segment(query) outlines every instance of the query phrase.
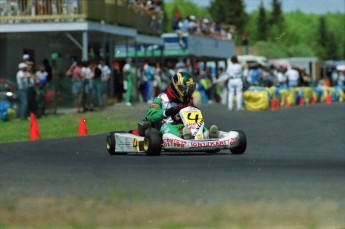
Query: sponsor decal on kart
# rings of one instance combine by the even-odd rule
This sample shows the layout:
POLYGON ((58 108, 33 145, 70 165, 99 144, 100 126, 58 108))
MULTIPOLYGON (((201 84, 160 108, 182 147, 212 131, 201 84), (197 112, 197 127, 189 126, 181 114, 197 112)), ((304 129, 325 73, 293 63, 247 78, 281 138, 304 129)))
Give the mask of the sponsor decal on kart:
POLYGON ((165 148, 170 147, 185 148, 186 142, 187 141, 176 139, 164 139, 163 144, 163 145, 165 148))
POLYGON ((230 139, 230 145, 235 145, 235 144, 237 140, 238 139, 233 137, 231 138, 230 139))
POLYGON ((204 141, 198 142, 190 142, 191 149, 192 148, 200 148, 204 147, 221 146, 228 146, 228 140, 224 140, 222 141, 208 141, 202 142, 204 141))

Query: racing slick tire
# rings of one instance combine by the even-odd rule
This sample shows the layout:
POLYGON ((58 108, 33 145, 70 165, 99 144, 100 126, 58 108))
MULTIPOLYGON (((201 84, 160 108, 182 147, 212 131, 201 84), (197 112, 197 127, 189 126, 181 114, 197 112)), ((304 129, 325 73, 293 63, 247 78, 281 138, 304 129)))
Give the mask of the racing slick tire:
POLYGON ((158 156, 161 154, 162 144, 162 140, 160 132, 156 129, 151 127, 145 131, 144 147, 145 153, 149 156, 158 156))
POLYGON ((112 155, 115 155, 120 154, 115 152, 115 148, 116 144, 114 136, 115 133, 127 133, 124 131, 113 131, 109 133, 106 138, 106 146, 108 153, 112 155))
POLYGON ((230 149, 231 153, 234 154, 243 154, 245 152, 247 143, 246 138, 246 137, 245 133, 241 130, 236 130, 234 131, 238 132, 239 136, 239 142, 238 146, 231 148, 230 149))

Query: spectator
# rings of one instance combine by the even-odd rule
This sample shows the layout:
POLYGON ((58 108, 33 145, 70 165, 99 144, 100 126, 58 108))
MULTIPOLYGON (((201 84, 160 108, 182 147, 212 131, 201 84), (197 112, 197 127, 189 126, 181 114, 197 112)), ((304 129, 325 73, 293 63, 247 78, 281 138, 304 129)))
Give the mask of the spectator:
POLYGON ((145 70, 145 74, 147 81, 146 98, 146 102, 148 103, 152 103, 154 90, 153 83, 155 73, 154 64, 153 60, 150 60, 145 70))
POLYGON ((47 83, 51 82, 52 78, 52 67, 50 65, 49 60, 45 58, 42 63, 43 63, 44 67, 45 67, 45 71, 46 71, 48 75, 47 76, 47 83))
POLYGON ((341 66, 337 66, 337 68, 336 68, 338 72, 337 81, 336 79, 337 86, 341 86, 345 85, 345 65, 339 65, 341 66))
POLYGON ((304 68, 298 68, 298 71, 300 76, 298 85, 303 87, 307 87, 309 86, 311 82, 311 78, 306 72, 304 68))
POLYGON ((85 96, 84 111, 93 111, 94 107, 93 106, 94 84, 93 82, 94 74, 93 64, 88 62, 84 62, 83 65, 82 70, 81 70, 84 81, 84 90, 85 96))
POLYGON ((188 25, 187 29, 189 34, 193 34, 196 33, 197 29, 197 25, 195 21, 195 17, 194 15, 190 15, 188 19, 188 25))
POLYGON ((286 73, 285 74, 288 82, 288 86, 289 88, 293 88, 298 86, 298 83, 300 76, 297 70, 291 67, 286 71, 286 73))
POLYGON ((158 96, 161 92, 161 84, 162 70, 159 62, 157 62, 155 68, 155 72, 153 84, 154 88, 154 97, 158 96))
POLYGON ((226 73, 229 77, 228 88, 229 93, 228 98, 228 109, 231 111, 233 108, 233 102, 234 94, 236 91, 236 95, 237 109, 238 111, 243 110, 242 101, 242 96, 243 82, 242 78, 243 74, 243 70, 241 64, 239 64, 237 56, 233 56, 231 59, 231 64, 229 64, 228 69, 227 67, 226 73))
POLYGON ((74 96, 74 100, 76 108, 77 108, 76 112, 78 113, 82 113, 84 110, 84 102, 83 93, 84 91, 83 86, 83 82, 82 65, 80 61, 78 61, 77 64, 73 70, 72 75, 72 92, 74 96))
POLYGON ((276 72, 277 80, 277 86, 282 87, 287 87, 287 81, 286 77, 284 73, 285 72, 284 67, 279 67, 277 73, 276 72))
POLYGON ((132 62, 131 58, 128 58, 126 63, 124 66, 122 71, 124 76, 124 82, 126 82, 126 88, 125 86, 126 91, 125 98, 125 102, 126 106, 132 106, 132 102, 131 104, 132 98, 132 93, 134 81, 134 77, 133 75, 132 68, 131 64, 132 62))
POLYGON ((20 109, 20 117, 23 121, 24 120, 27 118, 28 100, 27 92, 28 84, 29 79, 30 81, 31 75, 27 74, 27 64, 23 62, 18 65, 19 70, 16 75, 16 79, 17 81, 19 92, 19 96, 21 104, 20 109))
POLYGON ((102 89, 102 80, 101 82, 102 73, 101 69, 98 66, 96 62, 95 61, 92 65, 93 75, 94 75, 93 80, 93 101, 96 101, 98 106, 99 107, 103 107, 103 97, 101 89, 102 89))
POLYGON ((186 46, 183 39, 183 33, 184 33, 183 29, 183 25, 182 18, 179 13, 176 13, 172 22, 172 28, 178 36, 179 42, 179 46, 180 44, 181 49, 185 49, 186 47, 186 46))
POLYGON ((99 63, 98 67, 102 72, 101 81, 101 85, 99 89, 101 95, 99 98, 99 106, 103 107, 106 105, 108 97, 107 92, 108 91, 108 87, 110 87, 109 83, 111 74, 111 71, 108 65, 106 65, 106 63, 104 59, 101 59, 99 63))
POLYGON ((211 35, 211 25, 209 19, 205 18, 204 18, 201 25, 201 30, 202 34, 207 36, 211 35))
POLYGON ((27 65, 27 74, 31 76, 28 80, 27 94, 28 98, 28 112, 29 114, 32 113, 36 114, 36 110, 37 106, 36 101, 36 90, 35 85, 36 87, 37 78, 35 74, 33 66, 35 64, 31 61, 26 61, 27 65))
POLYGON ((249 44, 248 37, 246 32, 243 32, 242 35, 242 42, 241 40, 242 48, 242 55, 248 55, 248 48, 249 44))
POLYGON ((38 118, 44 116, 45 116, 45 109, 46 105, 45 100, 46 90, 46 86, 48 73, 43 65, 42 65, 38 67, 38 71, 36 71, 37 81, 37 87, 36 91, 37 99, 36 97, 37 103, 37 114, 38 118))
POLYGON ((248 82, 250 86, 259 86, 260 79, 262 78, 261 73, 260 69, 259 71, 259 66, 260 65, 256 64, 255 65, 251 67, 248 73, 248 82))

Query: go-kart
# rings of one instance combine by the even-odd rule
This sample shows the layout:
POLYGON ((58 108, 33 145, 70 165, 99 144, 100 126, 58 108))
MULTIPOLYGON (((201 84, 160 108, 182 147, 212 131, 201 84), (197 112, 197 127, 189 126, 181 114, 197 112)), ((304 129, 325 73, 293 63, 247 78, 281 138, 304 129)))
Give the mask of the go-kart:
POLYGON ((107 150, 111 155, 133 153, 145 153, 150 156, 159 155, 163 152, 199 152, 216 153, 224 149, 230 149, 231 154, 243 154, 246 149, 246 138, 245 133, 241 130, 237 130, 226 132, 219 130, 219 134, 218 138, 209 138, 208 130, 204 132, 204 120, 201 111, 196 107, 192 106, 188 106, 181 109, 178 114, 174 117, 176 121, 181 122, 191 129, 192 139, 184 139, 176 136, 170 133, 161 134, 158 127, 155 126, 144 120, 138 122, 138 129, 126 132, 114 131, 109 133, 106 138, 106 144, 107 150))

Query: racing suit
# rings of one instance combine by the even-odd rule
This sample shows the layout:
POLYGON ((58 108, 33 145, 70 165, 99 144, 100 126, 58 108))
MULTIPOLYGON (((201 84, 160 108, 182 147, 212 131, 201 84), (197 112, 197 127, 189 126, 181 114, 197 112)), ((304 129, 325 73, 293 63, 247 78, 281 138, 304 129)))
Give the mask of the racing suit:
MULTIPOLYGON (((181 137, 182 137, 182 130, 184 126, 182 123, 177 123, 171 116, 167 116, 165 113, 169 108, 176 107, 180 107, 182 108, 187 105, 191 105, 194 106, 193 103, 193 98, 190 98, 190 101, 186 104, 182 104, 181 102, 177 102, 171 99, 169 99, 169 96, 165 93, 160 93, 153 101, 153 102, 147 112, 146 118, 150 123, 154 123, 158 122, 162 124, 160 128, 160 130, 161 134, 168 133, 170 133, 176 136, 181 137)), ((209 131, 205 126, 203 130, 205 136, 207 136, 209 131)), ((169 90, 168 88, 167 93, 169 90)))
MULTIPOLYGON (((171 116, 165 116, 165 110, 166 110, 172 107, 176 107, 182 105, 182 103, 179 103, 174 101, 170 99, 166 93, 160 93, 153 101, 153 102, 147 112, 146 119, 151 123, 161 122, 162 124, 160 131, 162 134, 167 133, 171 133, 175 135, 176 136, 181 137, 182 135, 181 131, 183 127, 183 123, 175 123, 175 122, 171 116)), ((193 104, 192 102, 191 100, 191 104, 193 104)))

